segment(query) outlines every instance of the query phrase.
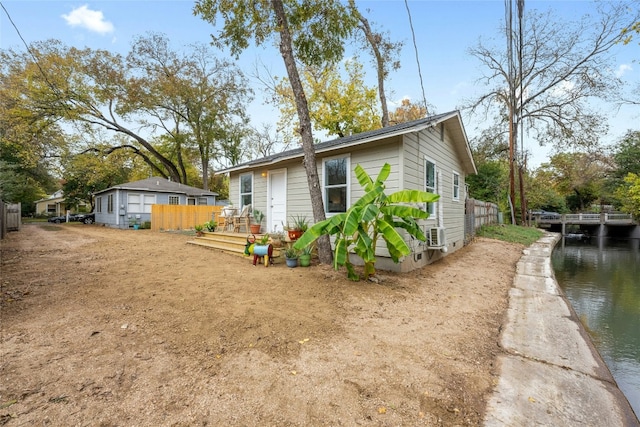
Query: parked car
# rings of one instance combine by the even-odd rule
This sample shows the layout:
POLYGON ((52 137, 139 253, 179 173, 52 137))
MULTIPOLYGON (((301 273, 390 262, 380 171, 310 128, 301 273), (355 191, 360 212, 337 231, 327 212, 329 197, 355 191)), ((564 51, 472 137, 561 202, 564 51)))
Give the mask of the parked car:
MULTIPOLYGON (((57 223, 57 224, 67 222, 67 216, 65 215, 60 215, 62 216, 57 216, 48 218, 48 222, 57 223)), ((78 221, 78 215, 76 214, 69 214, 69 221, 78 221)))
POLYGON ((76 216, 76 220, 84 223, 85 224, 91 224, 95 222, 95 213, 82 213, 84 214, 79 214, 76 216))

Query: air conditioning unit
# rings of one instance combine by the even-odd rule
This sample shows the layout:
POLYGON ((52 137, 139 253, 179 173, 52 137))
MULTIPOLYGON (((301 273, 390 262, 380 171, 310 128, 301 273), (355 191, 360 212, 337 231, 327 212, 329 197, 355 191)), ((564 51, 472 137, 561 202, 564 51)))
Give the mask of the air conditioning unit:
POLYGON ((446 243, 445 228, 443 227, 431 227, 427 229, 427 247, 431 249, 440 249, 446 247, 446 243))

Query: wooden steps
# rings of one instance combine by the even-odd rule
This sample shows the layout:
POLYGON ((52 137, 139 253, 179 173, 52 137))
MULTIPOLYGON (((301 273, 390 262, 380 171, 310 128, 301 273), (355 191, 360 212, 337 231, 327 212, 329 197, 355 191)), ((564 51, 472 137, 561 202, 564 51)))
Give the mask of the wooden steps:
MULTIPOLYGON (((244 252, 247 241, 247 234, 228 232, 215 232, 204 232, 202 236, 195 236, 193 240, 187 242, 187 243, 221 250, 228 253, 240 256, 247 257, 244 252)), ((273 253, 274 262, 278 262, 280 259, 284 260, 283 252, 283 248, 274 248, 273 253)), ((259 234, 255 236, 258 242, 263 235, 259 234)))

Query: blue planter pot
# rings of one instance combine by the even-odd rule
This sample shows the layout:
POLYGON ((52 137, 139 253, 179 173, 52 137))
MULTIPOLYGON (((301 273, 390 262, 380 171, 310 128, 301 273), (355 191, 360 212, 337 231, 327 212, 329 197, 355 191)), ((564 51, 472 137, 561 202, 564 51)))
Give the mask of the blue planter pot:
POLYGON ((286 264, 288 267, 293 268, 297 267, 298 263, 298 259, 296 258, 285 258, 286 264))

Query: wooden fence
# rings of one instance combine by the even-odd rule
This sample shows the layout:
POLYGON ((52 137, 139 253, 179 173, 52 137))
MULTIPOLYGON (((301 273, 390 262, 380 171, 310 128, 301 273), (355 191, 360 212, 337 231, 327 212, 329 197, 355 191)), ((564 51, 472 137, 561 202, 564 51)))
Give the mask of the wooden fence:
POLYGON ((195 225, 204 223, 211 220, 216 220, 222 210, 222 206, 197 205, 161 205, 157 204, 152 206, 151 219, 151 229, 154 231, 177 230, 192 229, 195 225))
POLYGON ((16 204, 6 203, 0 200, 0 239, 4 239, 8 231, 19 231, 21 224, 21 204, 19 203, 16 204))
POLYGON ((477 230, 484 225, 497 224, 500 220, 500 214, 497 204, 472 199, 467 199, 465 203, 465 244, 469 243, 475 236, 477 230))

